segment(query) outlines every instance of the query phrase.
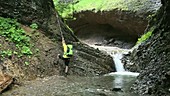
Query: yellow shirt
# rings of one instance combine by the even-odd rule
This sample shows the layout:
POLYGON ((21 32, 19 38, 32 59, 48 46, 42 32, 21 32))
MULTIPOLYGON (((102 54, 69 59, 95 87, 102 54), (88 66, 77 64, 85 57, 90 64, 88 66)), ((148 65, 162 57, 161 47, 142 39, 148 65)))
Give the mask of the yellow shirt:
POLYGON ((66 55, 67 51, 67 47, 66 43, 63 43, 63 49, 64 51, 63 58, 71 58, 66 55))

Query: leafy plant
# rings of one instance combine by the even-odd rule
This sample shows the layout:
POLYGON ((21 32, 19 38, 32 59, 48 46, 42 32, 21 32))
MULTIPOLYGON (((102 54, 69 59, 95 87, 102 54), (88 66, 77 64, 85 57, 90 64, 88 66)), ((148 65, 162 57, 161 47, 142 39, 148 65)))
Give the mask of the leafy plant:
POLYGON ((12 56, 12 50, 8 50, 10 49, 1 51, 1 56, 3 57, 7 56, 8 57, 12 56))
POLYGON ((38 25, 35 23, 33 23, 29 26, 33 29, 38 29, 38 25))
POLYGON ((29 47, 25 46, 23 46, 21 50, 21 54, 22 53, 26 55, 32 55, 32 52, 29 47))
POLYGON ((58 12, 61 17, 65 19, 71 19, 69 18, 73 19, 74 6, 73 5, 74 2, 70 3, 59 2, 59 0, 53 0, 55 5, 55 8, 58 12))
MULTIPOLYGON (((7 54, 5 55, 9 56, 13 54, 18 54, 20 53, 24 55, 31 55, 32 53, 30 47, 31 47, 30 42, 30 37, 26 35, 25 31, 21 28, 19 22, 18 24, 17 20, 13 19, 0 17, 0 36, 2 36, 6 38, 6 40, 7 40, 14 43, 18 49, 20 51, 18 52, 12 52, 13 50, 2 51, 2 55, 7 54)), ((37 28, 35 24, 33 27, 36 28, 37 28)), ((21 54, 20 56, 22 56, 21 54)))
POLYGON ((29 62, 26 61, 25 63, 24 61, 25 65, 29 65, 29 62))

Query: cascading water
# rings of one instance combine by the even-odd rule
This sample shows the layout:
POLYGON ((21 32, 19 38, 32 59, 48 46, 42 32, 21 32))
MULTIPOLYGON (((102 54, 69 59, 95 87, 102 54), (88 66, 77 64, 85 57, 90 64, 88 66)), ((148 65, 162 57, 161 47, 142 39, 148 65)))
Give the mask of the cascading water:
POLYGON ((125 71, 123 64, 121 61, 121 60, 123 56, 123 54, 127 54, 130 51, 132 51, 127 49, 122 49, 115 47, 98 46, 91 45, 92 47, 97 48, 102 51, 106 52, 112 56, 115 66, 117 72, 113 72, 105 75, 106 76, 112 76, 114 77, 113 84, 114 88, 113 86, 113 90, 118 91, 118 90, 120 91, 124 90, 125 84, 126 86, 125 82, 128 82, 126 81, 130 82, 129 79, 136 79, 134 78, 140 74, 138 73, 137 73, 125 71))
POLYGON ((115 65, 117 73, 118 72, 124 72, 125 70, 123 64, 122 64, 120 59, 122 58, 122 54, 116 53, 110 56, 114 57, 113 58, 115 65))
POLYGON ((113 59, 115 66, 117 72, 113 72, 108 74, 111 75, 116 75, 114 74, 119 75, 124 75, 137 76, 140 74, 138 73, 137 73, 125 71, 123 64, 121 61, 123 54, 127 54, 129 52, 133 50, 134 49, 123 49, 115 47, 101 46, 89 45, 95 48, 99 48, 98 49, 107 53, 111 55, 113 59))
POLYGON ((121 61, 122 57, 123 54, 127 54, 127 52, 131 51, 129 50, 123 49, 127 51, 125 52, 126 51, 121 51, 117 52, 117 51, 111 53, 111 55, 113 58, 114 64, 115 62, 115 67, 117 72, 111 73, 110 72, 110 76, 112 74, 122 75, 126 75, 137 76, 140 74, 138 73, 125 71, 123 64, 121 61))

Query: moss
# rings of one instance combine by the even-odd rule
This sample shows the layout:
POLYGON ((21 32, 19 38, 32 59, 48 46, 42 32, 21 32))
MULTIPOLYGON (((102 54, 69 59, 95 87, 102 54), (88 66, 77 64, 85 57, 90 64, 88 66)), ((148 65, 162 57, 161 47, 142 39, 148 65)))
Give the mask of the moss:
POLYGON ((59 4, 59 0, 53 0, 55 5, 55 7, 56 9, 63 18, 68 18, 72 17, 73 12, 78 12, 87 11, 87 10, 95 12, 102 11, 108 11, 116 9, 121 10, 132 11, 145 10, 143 9, 148 7, 147 6, 145 6, 150 4, 148 0, 140 0, 142 1, 134 0, 73 0, 73 2, 69 3, 62 3, 60 2, 59 4))
POLYGON ((137 43, 135 44, 139 44, 145 41, 150 37, 151 37, 153 30, 154 32, 155 27, 151 27, 153 28, 150 28, 150 30, 144 34, 139 38, 138 39, 137 43))

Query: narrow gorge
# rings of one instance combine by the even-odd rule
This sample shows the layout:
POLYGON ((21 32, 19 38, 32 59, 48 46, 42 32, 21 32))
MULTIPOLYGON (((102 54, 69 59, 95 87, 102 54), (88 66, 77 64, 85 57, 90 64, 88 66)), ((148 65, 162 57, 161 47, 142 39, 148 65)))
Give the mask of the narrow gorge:
POLYGON ((169 80, 170 76, 169 65, 169 19, 170 2, 167 0, 145 0, 141 1, 137 0, 116 0, 112 1, 108 0, 30 0, 1 0, 0 5, 0 91, 2 96, 126 96, 169 96, 170 85, 169 80), (66 42, 72 42, 74 55, 70 60, 69 69, 69 74, 65 77, 64 72, 65 65, 63 61, 57 58, 58 54, 63 54, 62 38, 64 38, 66 42))

